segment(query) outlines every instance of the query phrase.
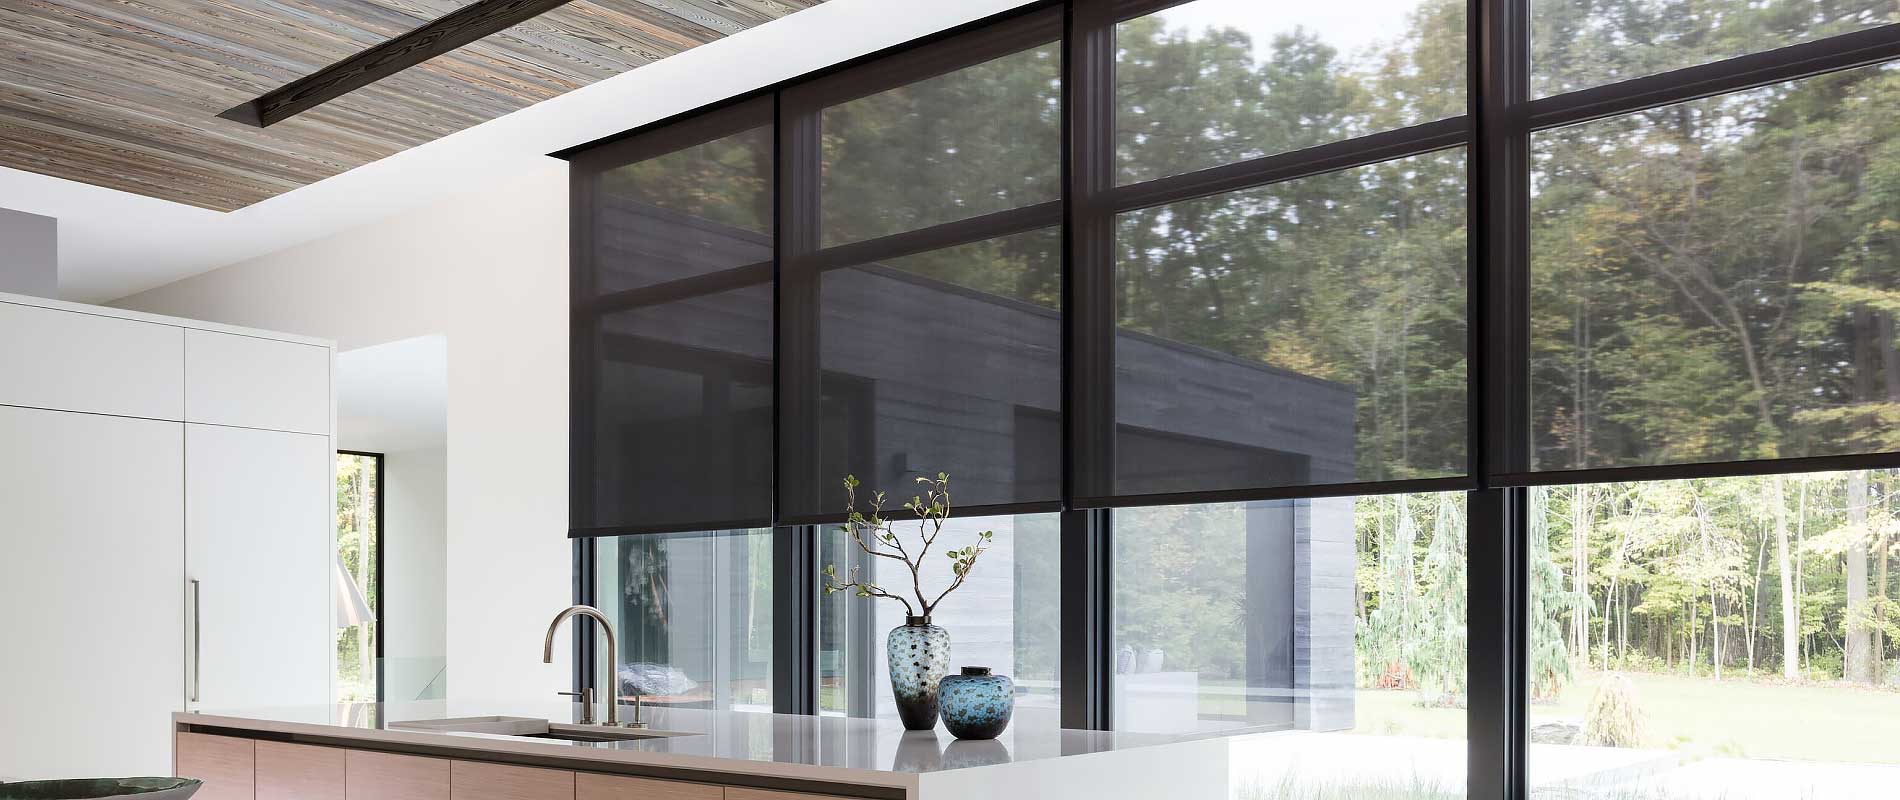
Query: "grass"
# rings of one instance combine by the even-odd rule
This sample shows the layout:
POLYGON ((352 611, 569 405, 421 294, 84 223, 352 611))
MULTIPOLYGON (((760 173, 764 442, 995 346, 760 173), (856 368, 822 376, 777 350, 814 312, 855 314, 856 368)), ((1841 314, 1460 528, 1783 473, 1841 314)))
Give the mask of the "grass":
MULTIPOLYGON (((1827 684, 1789 685, 1757 678, 1735 677, 1716 682, 1713 678, 1636 673, 1630 675, 1648 719, 1646 747, 1674 749, 1701 755, 1853 763, 1900 763, 1900 691, 1827 684)), ((1363 690, 1356 693, 1357 733, 1456 739, 1465 736, 1465 714, 1463 709, 1418 707, 1415 691, 1363 690)), ((1585 708, 1600 679, 1599 673, 1582 673, 1553 705, 1534 704, 1529 711, 1530 725, 1559 719, 1582 722, 1585 708)))

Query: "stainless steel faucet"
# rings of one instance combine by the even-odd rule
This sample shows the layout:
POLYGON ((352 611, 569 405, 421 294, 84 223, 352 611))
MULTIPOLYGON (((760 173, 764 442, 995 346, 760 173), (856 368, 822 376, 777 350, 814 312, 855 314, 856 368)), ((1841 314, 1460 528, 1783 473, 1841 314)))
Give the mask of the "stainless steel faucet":
MULTIPOLYGON (((555 617, 548 628, 544 645, 544 663, 552 663, 555 634, 561 623, 576 614, 584 615, 597 620, 606 640, 607 672, 607 685, 604 693, 606 713, 603 725, 618 727, 617 703, 618 689, 616 671, 618 663, 614 630, 607 617, 595 607, 584 605, 575 605, 564 610, 555 617)), ((582 724, 591 722, 591 698, 582 697, 584 710, 582 724)))

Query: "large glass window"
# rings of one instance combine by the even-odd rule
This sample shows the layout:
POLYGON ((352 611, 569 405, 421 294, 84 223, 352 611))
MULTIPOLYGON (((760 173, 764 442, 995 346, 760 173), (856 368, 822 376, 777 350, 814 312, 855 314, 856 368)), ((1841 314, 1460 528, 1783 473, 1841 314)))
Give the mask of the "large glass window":
POLYGON ((1900 781, 1900 663, 1893 639, 1900 633, 1900 607, 1891 564, 1900 553, 1900 474, 1893 471, 1850 472, 1567 486, 1531 489, 1529 565, 1530 782, 1534 798, 1866 798, 1890 796, 1900 781))
POLYGON ((771 460, 765 457, 773 431, 773 144, 770 104, 755 101, 591 153, 578 161, 583 194, 576 207, 590 219, 575 247, 573 501, 572 526, 606 532, 661 531, 769 524, 772 516, 771 460))
POLYGON ((823 109, 822 207, 822 244, 831 245, 882 236, 1060 199, 1060 46, 1053 42, 823 109))
MULTIPOLYGON (((908 498, 914 478, 944 472, 954 477, 958 503, 970 505, 1060 501, 1061 315, 1059 310, 1061 242, 1057 230, 1048 229, 821 273, 820 365, 835 392, 859 397, 858 412, 822 418, 820 431, 829 449, 841 454, 844 469, 821 477, 827 489, 847 472, 908 498)), ((812 510, 799 508, 794 495, 786 500, 805 513, 837 512, 837 497, 812 510)), ((819 476, 786 477, 795 483, 819 476)))
POLYGON ((1893 319, 1900 306, 1900 235, 1892 212, 1900 198, 1900 69, 1879 65, 1537 133, 1533 242, 1533 407, 1536 467, 1554 469, 1742 460, 1888 451, 1900 446, 1893 422, 1900 418, 1900 346, 1893 319))
MULTIPOLYGON (((952 518, 940 538, 951 549, 973 543, 981 530, 995 534, 966 583, 939 606, 932 620, 952 632, 951 670, 967 665, 991 667, 996 673, 1010 675, 1017 688, 1017 725, 1056 727, 1059 701, 1060 609, 1059 519, 1056 514, 952 518)), ((862 717, 897 718, 884 651, 886 633, 904 623, 904 609, 896 603, 839 592, 825 595, 820 606, 820 711, 862 717)), ((895 592, 909 589, 910 576, 894 561, 866 557, 842 530, 827 528, 821 540, 821 565, 835 566, 840 576, 857 567, 866 580, 882 583, 895 592)), ((951 579, 949 560, 932 557, 924 562, 921 580, 925 587, 945 587, 951 579)), ((895 531, 906 538, 916 532, 900 510, 895 531)))
POLYGON ((1464 495, 1449 493, 1248 502, 1116 510, 1112 518, 1113 561, 1114 725, 1117 730, 1180 733, 1248 729, 1279 732, 1233 743, 1234 785, 1263 792, 1262 797, 1438 797, 1463 795, 1466 676, 1466 529, 1464 495))
POLYGON ((1466 468, 1466 320, 1465 171, 1462 151, 1445 151, 1124 214, 1117 224, 1116 491, 1127 495, 1461 475, 1466 468))
POLYGON ((1461 0, 1345 0, 1327 3, 1271 3, 1258 0, 1196 0, 1120 23, 1115 29, 1117 102, 1115 133, 1121 183, 1132 183, 1465 114, 1466 3, 1461 0))
POLYGON ((336 679, 335 691, 338 702, 377 702, 382 700, 381 623, 381 559, 383 511, 383 455, 363 452, 339 452, 336 456, 335 479, 336 536, 335 545, 337 559, 333 579, 338 600, 335 639, 336 679))
POLYGON ((592 201, 598 222, 589 233, 596 270, 593 289, 601 295, 661 284, 769 261, 772 257, 772 126, 763 125, 609 169, 598 176, 592 201))
POLYGON ((1884 24, 1900 22, 1900 8, 1888 0, 1533 0, 1533 85, 1536 95, 1556 94, 1702 64, 1884 24))
POLYGON ((958 505, 1010 511, 1054 509, 1062 500, 1063 243, 1061 233, 1061 79, 1060 14, 1044 11, 888 59, 875 68, 833 75, 786 93, 783 107, 791 150, 799 152, 785 194, 806 201, 790 205, 781 282, 780 349, 783 414, 776 508, 780 521, 807 522, 838 518, 835 483, 848 473, 907 498, 915 476, 948 473, 955 481, 958 505))
POLYGON ((639 694, 648 706, 766 711, 772 710, 773 575, 772 538, 768 528, 723 531, 607 537, 596 540, 598 606, 611 618, 618 636, 619 664, 615 665, 616 695, 628 704, 639 694))

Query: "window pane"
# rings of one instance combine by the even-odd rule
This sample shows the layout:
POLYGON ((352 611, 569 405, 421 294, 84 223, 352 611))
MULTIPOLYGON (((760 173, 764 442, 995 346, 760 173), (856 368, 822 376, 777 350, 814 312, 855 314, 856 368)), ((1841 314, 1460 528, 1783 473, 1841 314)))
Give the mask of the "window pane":
POLYGON ((1537 96, 1556 94, 1730 58, 1889 23, 1900 22, 1900 8, 1889 0, 1533 0, 1533 90, 1537 96))
POLYGON ((382 635, 378 621, 382 579, 378 572, 383 533, 378 529, 383 518, 382 459, 377 455, 339 451, 335 466, 336 514, 335 549, 337 561, 335 579, 339 596, 335 638, 336 680, 335 691, 337 702, 379 702, 382 698, 377 640, 382 635))
POLYGON ((1900 474, 1893 471, 1852 472, 1550 487, 1531 489, 1529 572, 1531 702, 1526 710, 1530 734, 1528 772, 1532 798, 1626 797, 1664 800, 1715 798, 1868 798, 1892 796, 1900 776, 1900 666, 1892 638, 1900 623, 1893 573, 1900 474))
POLYGON ((1116 439, 1117 492, 1124 495, 1416 478, 1461 474, 1466 467, 1466 273, 1464 163, 1462 150, 1441 152, 1126 214, 1118 220, 1116 439))
POLYGON ((821 113, 824 136, 821 210, 822 240, 825 246, 877 237, 1058 199, 1060 195, 1060 46, 1054 42, 828 108, 821 113))
POLYGON ((1434 0, 1356 0, 1295 4, 1240 0, 1197 0, 1121 23, 1116 27, 1117 138, 1121 183, 1132 183, 1465 114, 1465 3, 1434 0))
POLYGON ((649 706, 770 711, 772 662, 772 543, 769 528, 724 531, 630 536, 597 539, 599 605, 611 617, 619 641, 618 696, 629 704, 637 693, 649 706))
POLYGON ((773 429, 772 151, 771 103, 753 102, 686 123, 717 138, 626 164, 606 161, 627 148, 671 146, 650 137, 686 136, 665 130, 576 161, 578 168, 602 170, 579 185, 592 187, 583 239, 586 256, 576 259, 574 279, 585 294, 613 297, 600 303, 583 296, 574 307, 576 365, 573 469, 577 478, 572 514, 573 527, 693 530, 769 523, 771 514, 771 462, 759 449, 769 447, 773 429))
POLYGON ((772 257, 772 128, 765 126, 605 171, 599 175, 591 230, 593 279, 597 294, 607 294, 769 261, 772 257))
POLYGON ((1277 733, 1231 740, 1236 796, 1462 798, 1465 759, 1466 613, 1466 526, 1463 494, 1445 493, 1119 509, 1113 511, 1113 639, 1117 651, 1112 702, 1116 730, 1181 733, 1251 728, 1277 733))
POLYGON ((618 312, 603 317, 595 347, 595 406, 589 428, 592 487, 586 527, 685 525, 769 521, 771 512, 772 366, 773 299, 770 284, 759 285, 618 312))
MULTIPOLYGON (((981 555, 967 582, 937 608, 932 621, 948 630, 952 641, 950 670, 966 665, 990 666, 996 673, 1011 676, 1017 688, 1015 724, 1055 727, 1059 720, 1060 586, 1058 514, 952 518, 942 531, 939 547, 952 549, 974 544, 981 530, 995 533, 988 550, 981 555)), ((897 718, 883 645, 888 631, 904 623, 904 608, 895 601, 855 597, 849 591, 823 594, 820 605, 820 712, 863 717, 897 718)), ((887 590, 911 596, 909 574, 900 564, 864 555, 840 528, 827 527, 821 541, 821 564, 834 566, 838 575, 847 577, 855 567, 867 581, 883 581, 887 590)), ((923 585, 932 598, 951 581, 950 561, 933 553, 924 560, 923 585)), ((915 521, 898 521, 893 529, 914 552, 917 530, 915 521)), ((915 519, 901 510, 894 517, 915 519)), ((837 505, 844 505, 840 488, 837 505)))
POLYGON ((1900 419, 1900 348, 1892 321, 1900 306, 1900 230, 1893 221, 1900 190, 1900 69, 1889 66, 1858 69, 1541 133, 1534 138, 1536 162, 1532 267, 1534 460, 1539 469, 1565 469, 1877 452, 1900 449, 1893 420, 1900 419))
POLYGON ((846 472, 904 499, 911 496, 915 477, 948 473, 955 481, 957 502, 964 506, 1060 500, 1061 318, 1059 310, 1061 241, 1057 229, 1045 229, 934 252, 828 271, 820 275, 820 353, 825 395, 841 413, 828 413, 818 422, 824 462, 842 466, 822 472, 786 469, 780 509, 789 518, 839 512, 838 482, 846 472))

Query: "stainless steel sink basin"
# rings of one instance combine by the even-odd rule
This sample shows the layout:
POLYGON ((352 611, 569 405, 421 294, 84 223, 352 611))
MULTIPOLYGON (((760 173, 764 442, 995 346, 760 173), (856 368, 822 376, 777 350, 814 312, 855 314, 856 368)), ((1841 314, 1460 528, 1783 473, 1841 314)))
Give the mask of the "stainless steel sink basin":
POLYGON ((472 733, 593 743, 640 740, 692 735, 687 733, 595 725, 552 723, 544 719, 504 716, 483 716, 444 719, 392 722, 387 727, 392 730, 447 733, 472 733))

